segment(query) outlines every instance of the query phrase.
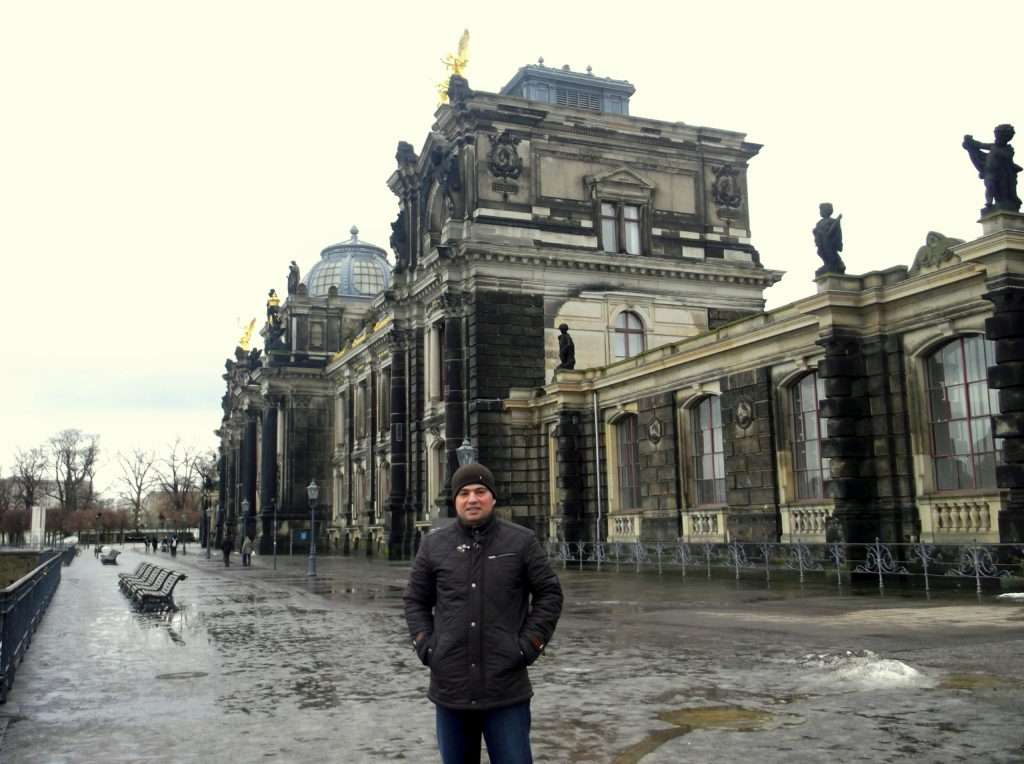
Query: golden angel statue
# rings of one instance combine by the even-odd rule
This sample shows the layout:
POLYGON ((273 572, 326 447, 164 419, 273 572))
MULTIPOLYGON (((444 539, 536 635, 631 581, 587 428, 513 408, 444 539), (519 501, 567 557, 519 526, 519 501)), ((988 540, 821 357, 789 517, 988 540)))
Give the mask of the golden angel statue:
POLYGON ((250 348, 250 341, 255 326, 256 320, 254 317, 248 324, 238 342, 238 346, 243 350, 248 351, 250 348))
POLYGON ((454 75, 463 76, 469 61, 468 55, 469 49, 469 30, 465 29, 459 41, 456 54, 447 54, 442 60, 448 70, 444 80, 438 84, 439 103, 448 103, 448 89, 450 78, 454 75))

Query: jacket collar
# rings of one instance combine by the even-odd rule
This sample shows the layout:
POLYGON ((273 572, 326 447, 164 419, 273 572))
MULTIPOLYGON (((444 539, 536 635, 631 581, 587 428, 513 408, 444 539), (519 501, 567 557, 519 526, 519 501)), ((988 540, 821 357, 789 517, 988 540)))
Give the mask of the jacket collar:
POLYGON ((492 510, 492 514, 483 522, 473 527, 462 522, 461 518, 456 518, 456 524, 462 533, 467 536, 479 540, 485 538, 489 535, 497 523, 496 515, 492 510))

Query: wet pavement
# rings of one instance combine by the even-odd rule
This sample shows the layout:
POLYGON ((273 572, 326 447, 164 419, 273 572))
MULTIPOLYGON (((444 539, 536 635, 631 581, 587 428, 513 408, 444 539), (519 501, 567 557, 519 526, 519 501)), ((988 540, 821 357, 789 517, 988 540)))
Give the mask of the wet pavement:
MULTIPOLYGON (((554 640, 531 673, 536 693, 533 704, 535 758, 539 762, 723 762, 1024 761, 1021 703, 1024 699, 1024 606, 984 597, 856 594, 820 588, 675 577, 562 570, 567 606, 554 640)), ((305 558, 257 558, 251 570, 206 559, 195 546, 176 558, 127 548, 116 566, 102 566, 86 551, 68 569, 0 714, 0 760, 7 764, 78 762, 436 762, 432 707, 425 698, 427 675, 408 645, 400 599, 408 564, 321 556, 316 580, 307 579, 305 558), (171 614, 138 614, 116 587, 117 576, 148 559, 189 574, 175 591, 180 610, 171 614)))

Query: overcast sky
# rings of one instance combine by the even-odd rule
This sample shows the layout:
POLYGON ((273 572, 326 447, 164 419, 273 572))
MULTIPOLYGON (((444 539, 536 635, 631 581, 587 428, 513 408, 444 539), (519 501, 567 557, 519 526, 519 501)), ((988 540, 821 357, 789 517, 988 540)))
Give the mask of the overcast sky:
POLYGON ((370 4, 331 2, 37 1, 0 3, 0 242, 7 328, 0 378, 0 470, 7 475, 15 448, 29 448, 67 426, 99 434, 105 457, 99 483, 112 483, 116 451, 183 441, 200 448, 215 448, 224 363, 249 318, 262 316, 267 288, 283 291, 290 259, 307 272, 326 245, 346 239, 354 223, 363 239, 385 247, 398 203, 386 186, 399 139, 420 148, 432 122, 444 54, 453 52, 464 26, 471 31, 469 86, 497 92, 520 67, 544 57, 547 64, 631 81, 637 88, 630 110, 637 116, 741 131, 764 147, 749 169, 752 238, 766 266, 788 272, 766 295, 771 308, 811 294, 817 261, 810 233, 820 201, 831 201, 842 215, 848 273, 909 264, 930 229, 965 239, 977 236, 983 188, 959 143, 966 132, 988 141, 997 122, 1023 125, 1020 62, 1013 45, 1024 29, 1022 3, 976 6, 939 2, 784 3, 770 2, 370 4))

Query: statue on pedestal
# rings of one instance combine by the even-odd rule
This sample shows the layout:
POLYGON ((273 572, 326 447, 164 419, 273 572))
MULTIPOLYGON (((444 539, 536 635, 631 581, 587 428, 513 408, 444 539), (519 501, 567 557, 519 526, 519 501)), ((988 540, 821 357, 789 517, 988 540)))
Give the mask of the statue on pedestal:
POLYGON ((287 286, 288 294, 297 294, 300 282, 300 273, 299 268, 294 260, 291 260, 289 267, 287 286))
POLYGON ((842 214, 833 219, 833 205, 827 202, 819 204, 820 219, 812 231, 817 249, 817 253, 824 265, 815 272, 816 277, 827 273, 840 274, 845 273, 845 265, 839 254, 843 248, 841 225, 842 214))
POLYGON ((574 343, 568 332, 569 328, 568 324, 562 323, 559 327, 560 334, 558 339, 559 341, 559 352, 560 362, 555 370, 562 369, 573 370, 575 366, 575 352, 574 343))
POLYGON ((965 135, 962 145, 984 182, 985 188, 985 206, 982 210, 982 215, 995 210, 1020 211, 1021 201, 1016 192, 1017 174, 1023 169, 1014 162, 1014 150, 1010 143, 1015 133, 1013 126, 1009 124, 1000 124, 994 130, 995 141, 991 144, 979 142, 970 135, 965 135))

